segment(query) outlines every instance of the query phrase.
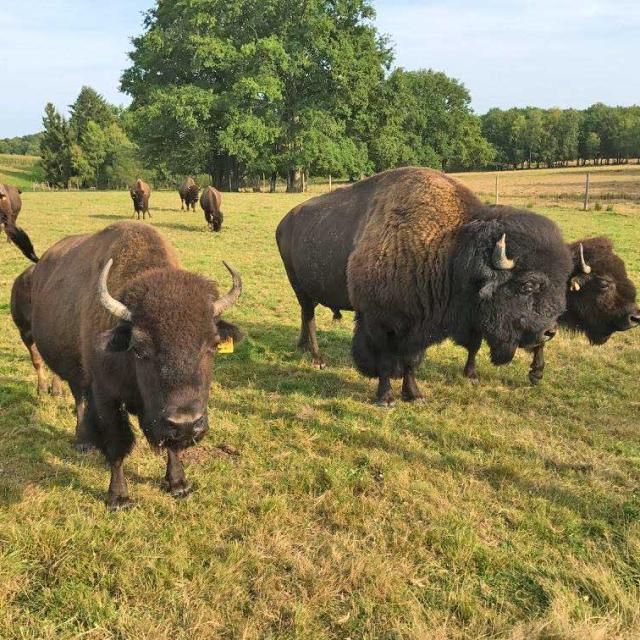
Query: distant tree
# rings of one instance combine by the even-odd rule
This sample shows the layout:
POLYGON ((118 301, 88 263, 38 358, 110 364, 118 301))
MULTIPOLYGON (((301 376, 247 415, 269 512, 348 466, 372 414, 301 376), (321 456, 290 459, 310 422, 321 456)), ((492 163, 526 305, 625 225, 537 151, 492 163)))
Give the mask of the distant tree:
POLYGON ((484 166, 494 157, 494 151, 482 135, 480 121, 471 110, 469 93, 462 84, 442 73, 429 70, 409 71, 397 69, 388 78, 378 104, 378 126, 370 142, 370 153, 377 170, 398 166, 414 164, 449 170, 457 170, 484 166))
POLYGON ((106 128, 116 120, 116 110, 97 92, 92 88, 84 85, 74 103, 69 108, 70 117, 69 122, 71 128, 75 130, 77 139, 82 138, 89 123, 92 122, 102 129, 106 128))
POLYGON ((366 148, 374 121, 369 106, 383 84, 384 70, 391 61, 391 52, 371 22, 374 12, 369 0, 330 1, 320 0, 239 0, 231 3, 220 0, 165 0, 147 13, 144 35, 134 39, 131 67, 122 75, 122 89, 133 97, 130 124, 148 163, 165 163, 171 170, 181 173, 207 171, 218 188, 237 189, 241 179, 267 172, 287 178, 289 190, 300 190, 303 176, 313 165, 326 169, 330 164, 356 175, 368 168, 366 148), (325 153, 324 145, 329 144, 333 148, 325 153))
POLYGON ((58 186, 65 187, 73 173, 71 149, 72 141, 71 131, 67 121, 55 108, 52 103, 48 103, 45 108, 45 115, 43 119, 44 131, 40 143, 41 162, 44 174, 46 180, 58 186))

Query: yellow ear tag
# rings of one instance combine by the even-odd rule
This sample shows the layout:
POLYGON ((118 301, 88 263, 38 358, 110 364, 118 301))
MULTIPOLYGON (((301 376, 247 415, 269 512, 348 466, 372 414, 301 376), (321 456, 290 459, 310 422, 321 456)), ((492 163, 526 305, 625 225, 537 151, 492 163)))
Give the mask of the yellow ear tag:
POLYGON ((233 337, 229 336, 229 337, 219 343, 217 351, 222 354, 229 354, 234 352, 234 346, 233 337))

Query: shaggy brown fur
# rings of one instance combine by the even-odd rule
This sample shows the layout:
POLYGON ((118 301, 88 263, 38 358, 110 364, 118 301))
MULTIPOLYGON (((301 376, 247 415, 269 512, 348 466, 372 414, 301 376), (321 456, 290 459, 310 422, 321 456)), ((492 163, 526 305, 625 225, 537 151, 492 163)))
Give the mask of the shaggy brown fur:
POLYGON ((223 220, 223 215, 220 209, 222 196, 220 192, 213 187, 211 186, 204 189, 200 198, 200 204, 204 211, 206 222, 208 223, 210 231, 220 231, 223 220))
POLYGON ((134 443, 127 413, 137 414, 141 428, 151 443, 168 448, 167 483, 173 494, 181 497, 190 491, 179 458, 179 451, 202 437, 207 425, 206 409, 211 377, 210 358, 220 340, 228 336, 241 337, 237 328, 212 315, 212 302, 220 297, 215 283, 181 269, 174 250, 153 227, 123 221, 92 235, 71 236, 62 240, 49 249, 35 268, 21 276, 14 290, 24 298, 31 278, 31 314, 16 320, 22 334, 28 335, 26 343, 35 343, 44 360, 55 373, 68 382, 75 399, 78 418, 76 441, 81 448, 93 443, 102 450, 113 468, 108 503, 115 509, 129 502, 121 464, 134 443), (108 282, 109 294, 126 305, 132 315, 132 321, 119 320, 106 310, 98 299, 98 278, 109 258, 114 260, 108 282))
POLYGON ((293 209, 279 224, 276 237, 287 274, 302 308, 301 347, 310 349, 317 365, 323 366, 315 335, 314 307, 319 303, 334 310, 356 309, 356 326, 352 347, 355 364, 363 374, 379 378, 377 400, 387 405, 393 401, 389 378, 403 377, 403 397, 409 401, 421 397, 414 375, 426 347, 447 337, 475 351, 484 337, 489 343, 495 364, 508 363, 518 347, 533 347, 553 336, 555 321, 565 307, 564 287, 570 271, 570 256, 557 227, 546 218, 523 211, 489 211, 466 187, 444 174, 424 168, 404 168, 384 172, 346 188, 312 199, 293 209), (506 234, 508 258, 516 262, 512 269, 497 269, 493 256, 500 238, 506 234))
POLYGON ((181 210, 184 210, 186 202, 186 206, 187 210, 192 207, 193 212, 195 212, 198 199, 199 191, 198 187, 193 177, 189 176, 184 181, 178 189, 181 201, 181 210))
POLYGON ((137 213, 137 219, 140 220, 140 215, 142 212, 143 220, 146 219, 147 213, 151 219, 151 215, 149 209, 150 189, 149 185, 141 179, 138 179, 133 187, 130 188, 130 194, 133 202, 134 212, 134 218, 137 213))

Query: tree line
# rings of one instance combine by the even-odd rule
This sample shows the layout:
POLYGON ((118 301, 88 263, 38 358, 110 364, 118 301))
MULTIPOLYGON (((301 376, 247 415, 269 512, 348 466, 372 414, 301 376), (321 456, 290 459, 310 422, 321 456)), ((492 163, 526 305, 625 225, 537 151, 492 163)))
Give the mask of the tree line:
POLYGON ((508 110, 492 109, 482 117, 482 133, 495 150, 495 165, 508 168, 554 167, 565 166, 574 161, 581 165, 621 163, 636 159, 640 164, 640 107, 612 107, 597 103, 585 110, 565 109, 513 108, 508 110))
POLYGON ((71 108, 68 120, 50 104, 46 106, 40 150, 44 172, 49 181, 64 187, 71 181, 79 185, 103 188, 130 182, 143 172, 157 184, 173 183, 178 176, 206 174, 217 188, 228 191, 269 182, 273 191, 278 180, 286 181, 288 191, 303 191, 310 176, 331 176, 352 179, 396 166, 421 165, 451 171, 505 167, 560 166, 572 161, 589 162, 622 161, 640 156, 640 107, 620 108, 597 104, 584 111, 552 109, 493 109, 480 118, 472 111, 470 94, 461 82, 433 70, 408 71, 393 67, 394 55, 389 41, 376 29, 374 9, 368 0, 163 0, 145 14, 143 33, 132 40, 131 63, 121 77, 121 89, 133 99, 127 110, 111 106, 90 87, 84 87, 71 108))

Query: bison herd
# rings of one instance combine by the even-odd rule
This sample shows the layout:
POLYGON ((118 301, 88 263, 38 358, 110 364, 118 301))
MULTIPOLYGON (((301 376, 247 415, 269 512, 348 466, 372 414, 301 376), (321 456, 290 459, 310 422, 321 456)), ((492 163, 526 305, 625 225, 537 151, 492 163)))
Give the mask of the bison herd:
MULTIPOLYGON (((376 402, 387 407, 395 402, 391 380, 402 379, 401 399, 418 402, 422 397, 415 375, 428 347, 449 338, 468 351, 464 374, 476 381, 475 357, 483 340, 488 343, 493 364, 510 363, 519 347, 534 354, 529 377, 534 384, 542 378, 545 345, 554 337, 558 324, 585 334, 593 344, 602 344, 614 333, 640 325, 635 289, 609 239, 599 237, 566 244, 556 224, 530 211, 483 204, 470 190, 443 173, 423 168, 402 168, 381 173, 352 185, 309 200, 291 210, 277 226, 276 241, 290 283, 301 308, 300 347, 309 351, 317 367, 325 366, 316 338, 315 309, 319 304, 330 308, 338 319, 343 309, 356 312, 351 354, 356 367, 363 375, 378 379, 376 402)), ((154 228, 129 221, 111 225, 97 233, 67 237, 52 245, 38 261, 27 235, 15 226, 20 196, 0 184, 0 209, 7 234, 34 263, 14 281, 10 311, 38 375, 38 392, 48 391, 43 362, 55 373, 51 392, 59 392, 61 379, 68 383, 76 404, 77 422, 75 444, 81 450, 98 447, 112 466, 107 505, 114 510, 130 504, 122 465, 134 442, 129 417, 134 414, 149 443, 167 451, 166 489, 178 498, 191 492, 180 459, 181 451, 199 441, 208 429, 207 406, 214 354, 222 341, 242 339, 241 331, 221 317, 238 299, 242 290, 241 276, 228 264, 233 286, 222 296, 214 282, 182 269, 173 248, 154 228)), ((222 222, 219 193, 209 186, 199 198, 210 228, 218 231, 222 222)), ((137 215, 148 213, 150 187, 140 179, 130 191, 137 215)), ((191 177, 179 187, 182 204, 195 210, 199 189, 191 177)))

